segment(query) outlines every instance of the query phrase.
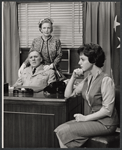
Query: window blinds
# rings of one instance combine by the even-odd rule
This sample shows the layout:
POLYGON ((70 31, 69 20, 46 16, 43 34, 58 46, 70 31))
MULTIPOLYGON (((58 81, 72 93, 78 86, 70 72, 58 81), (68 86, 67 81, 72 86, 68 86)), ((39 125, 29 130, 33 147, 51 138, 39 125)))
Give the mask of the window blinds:
POLYGON ((49 17, 53 19, 54 22, 53 27, 53 33, 51 33, 61 40, 62 47, 65 48, 76 48, 80 46, 83 42, 83 4, 80 2, 44 2, 36 3, 38 2, 34 3, 22 3, 18 4, 18 21, 19 29, 20 43, 20 47, 23 48, 30 47, 32 42, 34 38, 38 37, 41 34, 39 30, 38 25, 39 20, 45 18, 45 17, 49 17))

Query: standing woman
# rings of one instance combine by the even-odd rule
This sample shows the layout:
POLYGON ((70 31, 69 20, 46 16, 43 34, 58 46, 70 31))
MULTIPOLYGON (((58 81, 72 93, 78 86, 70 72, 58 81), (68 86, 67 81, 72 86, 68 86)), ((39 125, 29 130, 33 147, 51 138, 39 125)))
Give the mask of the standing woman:
POLYGON ((61 148, 71 148, 80 147, 87 141, 90 136, 94 136, 105 135, 113 133, 116 130, 118 122, 118 118, 116 110, 114 106, 115 100, 115 88, 113 80, 105 73, 102 71, 101 67, 103 67, 105 59, 105 55, 104 52, 100 46, 96 44, 85 44, 78 49, 79 59, 79 64, 81 67, 81 69, 75 69, 73 72, 72 76, 67 85, 65 92, 65 97, 68 98, 72 96, 73 97, 78 96, 76 95, 82 94, 82 96, 84 100, 84 113, 82 114, 74 114, 74 120, 65 123, 59 126, 55 129, 56 134, 58 138, 59 142, 61 148), (89 73, 87 77, 74 89, 73 90, 73 85, 76 79, 79 75, 83 74, 87 71, 89 71, 89 73))
MULTIPOLYGON (((31 49, 34 49, 40 52, 43 58, 44 62, 44 70, 53 69, 54 69, 55 66, 58 67, 62 57, 62 53, 61 44, 60 40, 56 38, 57 37, 51 35, 51 34, 53 30, 53 22, 50 18, 46 18, 44 19, 39 21, 39 30, 42 34, 42 35, 34 39, 31 46, 30 50, 31 52, 31 49)), ((27 65, 28 67, 29 62, 28 59, 28 57, 23 64, 21 66, 18 72, 19 77, 23 71, 24 67, 25 69, 27 65)))

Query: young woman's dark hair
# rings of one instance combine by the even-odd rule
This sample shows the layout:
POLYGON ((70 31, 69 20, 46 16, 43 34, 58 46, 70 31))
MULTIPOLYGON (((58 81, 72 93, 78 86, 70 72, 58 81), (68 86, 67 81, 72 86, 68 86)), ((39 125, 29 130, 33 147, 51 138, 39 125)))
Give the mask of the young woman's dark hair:
POLYGON ((93 64, 93 62, 96 66, 101 68, 102 67, 103 67, 105 59, 105 54, 102 48, 97 44, 89 43, 91 44, 85 44, 79 47, 77 51, 79 55, 82 53, 86 56, 88 57, 89 62, 93 64))

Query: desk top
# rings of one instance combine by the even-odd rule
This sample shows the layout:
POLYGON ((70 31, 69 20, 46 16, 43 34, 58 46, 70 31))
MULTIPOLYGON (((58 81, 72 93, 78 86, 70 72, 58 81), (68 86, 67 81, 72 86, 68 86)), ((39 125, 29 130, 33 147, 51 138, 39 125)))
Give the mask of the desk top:
POLYGON ((8 93, 4 93, 4 99, 7 100, 21 100, 36 101, 51 101, 55 102, 53 101, 57 102, 55 101, 60 102, 61 100, 61 102, 65 101, 64 102, 67 100, 65 99, 63 94, 57 94, 59 93, 53 94, 49 94, 49 93, 47 94, 42 91, 43 92, 36 93, 30 94, 32 93, 14 93, 10 91, 8 93))

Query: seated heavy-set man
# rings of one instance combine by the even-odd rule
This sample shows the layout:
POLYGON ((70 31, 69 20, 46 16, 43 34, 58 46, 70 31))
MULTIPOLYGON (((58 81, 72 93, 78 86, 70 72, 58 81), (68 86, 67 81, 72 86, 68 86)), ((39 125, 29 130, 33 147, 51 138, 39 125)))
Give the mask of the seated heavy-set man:
POLYGON ((48 70, 44 70, 43 60, 41 55, 38 51, 34 50, 31 50, 28 55, 28 59, 29 59, 30 66, 26 67, 23 71, 23 72, 14 85, 13 84, 14 88, 16 88, 21 86, 25 87, 29 87, 31 88, 36 92, 41 91, 51 83, 56 81, 55 74, 54 75, 54 70, 50 69, 48 70))

